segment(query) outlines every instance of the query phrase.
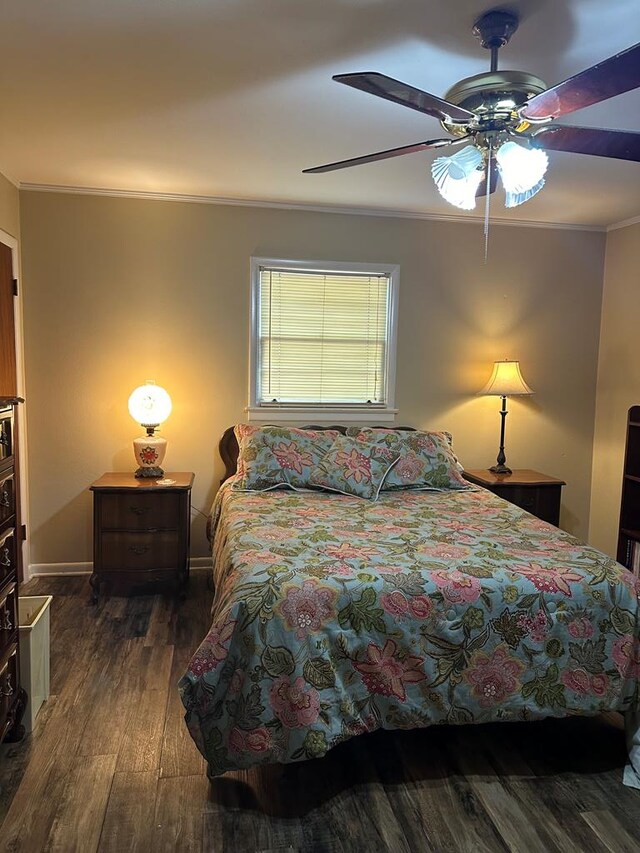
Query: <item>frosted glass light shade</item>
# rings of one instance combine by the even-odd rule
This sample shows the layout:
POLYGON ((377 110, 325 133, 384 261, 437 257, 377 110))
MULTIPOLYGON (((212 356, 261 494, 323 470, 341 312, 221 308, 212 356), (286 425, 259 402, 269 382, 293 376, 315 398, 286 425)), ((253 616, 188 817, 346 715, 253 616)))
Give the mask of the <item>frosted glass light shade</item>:
POLYGON ((465 147, 452 156, 439 157, 432 163, 431 170, 432 176, 439 192, 446 201, 462 209, 471 210, 475 208, 477 190, 484 177, 484 158, 479 149, 471 145, 465 147))
POLYGON ((509 208, 519 205, 535 195, 544 185, 544 177, 548 164, 548 157, 544 151, 532 148, 527 148, 514 142, 510 141, 500 146, 496 154, 496 161, 506 195, 505 206, 509 208))
POLYGON ((534 392, 526 383, 523 378, 520 370, 519 361, 514 360, 495 361, 492 375, 489 381, 479 393, 479 395, 505 396, 521 396, 534 394, 534 392))
POLYGON ((147 381, 144 385, 138 387, 131 394, 128 401, 129 413, 137 422, 146 427, 157 426, 166 420, 172 411, 172 401, 166 390, 151 381, 147 381))
POLYGON ((165 455, 167 443, 165 439, 154 434, 156 427, 167 419, 172 409, 171 399, 167 391, 149 379, 144 385, 137 388, 131 393, 128 402, 129 412, 133 418, 145 428, 147 434, 134 440, 134 454, 139 466, 134 475, 138 478, 157 478, 165 476, 161 465, 165 455))

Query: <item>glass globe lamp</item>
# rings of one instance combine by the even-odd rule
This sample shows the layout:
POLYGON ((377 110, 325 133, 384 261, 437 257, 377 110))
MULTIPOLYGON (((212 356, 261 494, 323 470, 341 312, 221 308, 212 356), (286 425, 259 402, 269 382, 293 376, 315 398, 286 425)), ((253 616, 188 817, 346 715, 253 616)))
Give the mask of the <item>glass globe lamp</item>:
POLYGON ((133 440, 134 454, 139 466, 135 473, 136 478, 161 478, 165 475, 161 466, 166 452, 167 440, 155 434, 161 423, 167 419, 172 409, 171 399, 167 391, 149 379, 145 384, 135 389, 131 394, 128 401, 129 414, 146 429, 146 434, 133 440))

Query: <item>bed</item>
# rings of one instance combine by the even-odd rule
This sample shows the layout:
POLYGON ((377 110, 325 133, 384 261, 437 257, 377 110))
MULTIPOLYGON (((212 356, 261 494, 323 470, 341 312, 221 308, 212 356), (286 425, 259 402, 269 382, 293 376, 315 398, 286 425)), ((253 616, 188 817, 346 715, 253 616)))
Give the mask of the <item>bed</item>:
POLYGON ((228 475, 216 497, 210 520, 215 590, 211 626, 179 684, 189 731, 208 763, 210 777, 262 763, 283 763, 320 757, 343 740, 380 728, 397 729, 594 714, 615 709, 625 714, 630 758, 624 781, 637 786, 640 767, 639 708, 640 659, 639 584, 630 572, 602 553, 481 488, 381 491, 376 500, 319 490, 237 490, 237 443, 228 430, 220 444, 228 475))

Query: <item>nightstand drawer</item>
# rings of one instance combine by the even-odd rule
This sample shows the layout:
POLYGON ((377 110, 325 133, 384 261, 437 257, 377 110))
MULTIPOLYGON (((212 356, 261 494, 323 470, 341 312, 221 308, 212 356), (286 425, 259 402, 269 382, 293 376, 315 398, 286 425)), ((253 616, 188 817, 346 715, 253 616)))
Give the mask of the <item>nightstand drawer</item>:
POLYGON ((13 472, 8 475, 0 478, 0 524, 15 514, 15 481, 13 472))
POLYGON ((505 487, 495 487, 492 492, 536 516, 557 526, 559 522, 561 495, 561 485, 546 485, 534 487, 517 486, 505 487))
POLYGON ((561 491, 566 482, 530 469, 517 469, 508 474, 498 474, 488 469, 465 470, 464 475, 471 483, 479 485, 541 519, 557 526, 559 522, 561 501, 561 491))
POLYGON ((99 499, 99 525, 104 530, 170 530, 178 528, 181 495, 175 492, 157 493, 139 493, 133 491, 126 493, 103 493, 99 499))
POLYGON ((539 490, 525 487, 506 487, 502 488, 498 486, 494 488, 494 493, 525 510, 535 515, 538 506, 539 490))
POLYGON ((143 571, 151 569, 174 569, 178 566, 180 537, 177 532, 166 531, 133 533, 129 532, 105 531, 101 536, 100 571, 143 571))
POLYGON ((16 566, 16 561, 15 540, 14 529, 11 528, 0 535, 0 582, 10 575, 15 572, 16 566))
POLYGON ((501 497, 522 509, 526 509, 529 512, 534 513, 538 507, 538 499, 539 493, 537 489, 527 489, 523 488, 507 489, 496 488, 495 493, 501 497))

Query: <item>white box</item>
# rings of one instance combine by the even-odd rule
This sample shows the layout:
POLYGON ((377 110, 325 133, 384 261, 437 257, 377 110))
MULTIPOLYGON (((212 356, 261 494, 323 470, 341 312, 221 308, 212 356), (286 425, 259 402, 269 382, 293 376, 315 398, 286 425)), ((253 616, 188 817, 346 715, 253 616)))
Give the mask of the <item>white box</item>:
POLYGON ((45 700, 49 697, 50 689, 50 615, 49 611, 52 595, 18 597, 20 648, 20 663, 21 685, 27 691, 28 697, 23 723, 27 732, 32 732, 38 711, 45 700))

